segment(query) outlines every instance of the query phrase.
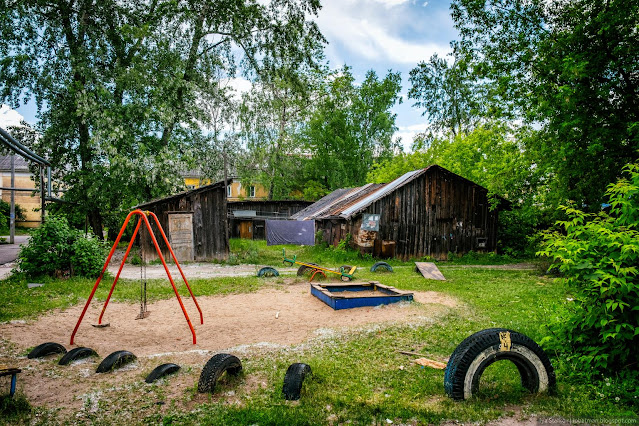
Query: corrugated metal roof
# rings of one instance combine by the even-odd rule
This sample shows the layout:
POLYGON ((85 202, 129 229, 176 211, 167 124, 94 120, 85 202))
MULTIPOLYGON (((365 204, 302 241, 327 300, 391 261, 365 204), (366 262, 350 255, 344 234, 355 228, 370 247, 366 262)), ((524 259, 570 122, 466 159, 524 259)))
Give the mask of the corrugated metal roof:
POLYGON ((353 192, 357 191, 359 187, 355 188, 348 188, 338 189, 330 193, 313 204, 290 217, 291 219, 298 220, 308 220, 316 218, 322 215, 326 211, 353 192))
POLYGON ((374 202, 382 198, 413 179, 424 173, 428 169, 420 169, 414 171, 408 172, 391 182, 385 185, 380 189, 361 199, 359 201, 344 209, 339 213, 339 217, 345 218, 349 218, 353 215, 364 209, 374 202))
MULTIPOLYGON (((25 171, 29 171, 29 164, 23 157, 19 155, 15 155, 14 166, 16 171, 24 172, 25 171)), ((10 171, 11 169, 10 163, 11 155, 0 156, 0 171, 10 171)))
POLYGON ((346 197, 333 204, 330 210, 325 212, 324 216, 333 217, 338 217, 344 210, 357 203, 365 197, 366 197, 370 194, 374 193, 387 185, 388 184, 367 184, 367 185, 360 187, 357 191, 350 194, 346 197))

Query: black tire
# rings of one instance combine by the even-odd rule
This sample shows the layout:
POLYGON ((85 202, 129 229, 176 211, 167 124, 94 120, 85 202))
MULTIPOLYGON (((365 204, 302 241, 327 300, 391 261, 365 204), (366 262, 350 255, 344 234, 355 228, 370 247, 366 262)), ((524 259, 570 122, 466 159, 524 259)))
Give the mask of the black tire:
POLYGON ((181 368, 179 365, 172 363, 166 363, 157 367, 146 377, 145 382, 148 383, 152 383, 156 380, 167 375, 172 374, 176 372, 181 368))
POLYGON ((373 272, 382 271, 393 272, 393 268, 386 262, 380 261, 381 262, 377 262, 371 267, 370 271, 373 272))
MULTIPOLYGON (((314 268, 303 265, 302 265, 298 268, 297 275, 298 276, 311 275, 314 270, 315 272, 315 269, 314 268)), ((309 263, 309 265, 317 266, 319 266, 313 263, 309 263)))
POLYGON ((30 351, 30 353, 26 356, 30 359, 38 358, 46 356, 52 354, 57 353, 66 354, 67 350, 60 344, 53 342, 47 342, 39 345, 30 351))
POLYGON ((241 361, 236 356, 229 354, 221 353, 213 356, 205 365, 200 376, 198 383, 198 393, 213 392, 213 391, 218 380, 225 371, 230 375, 238 375, 242 370, 241 361))
POLYGON ((58 363, 58 365, 67 365, 76 360, 99 355, 93 349, 85 347, 80 347, 72 349, 68 352, 62 357, 58 363))
POLYGON ((303 382, 306 376, 311 373, 311 368, 309 365, 302 363, 294 363, 289 366, 285 375, 282 393, 286 400, 299 400, 301 396, 301 390, 303 382))
POLYGON ((478 390, 481 376, 486 368, 494 362, 502 360, 508 360, 514 363, 520 374, 522 386, 534 393, 547 391, 551 393, 555 391, 556 381, 554 370, 547 355, 533 340, 523 334, 507 329, 495 328, 480 331, 470 336, 460 343, 451 356, 446 367, 444 377, 444 387, 448 396, 455 400, 463 400, 472 397, 478 390))
POLYGON ((121 350, 112 353, 105 358, 99 365, 96 370, 96 373, 105 373, 120 367, 136 360, 137 358, 134 354, 128 351, 121 350))
POLYGON ((259 270, 257 274, 258 277, 275 277, 279 276, 279 275, 278 271, 274 268, 270 267, 264 267, 259 270))

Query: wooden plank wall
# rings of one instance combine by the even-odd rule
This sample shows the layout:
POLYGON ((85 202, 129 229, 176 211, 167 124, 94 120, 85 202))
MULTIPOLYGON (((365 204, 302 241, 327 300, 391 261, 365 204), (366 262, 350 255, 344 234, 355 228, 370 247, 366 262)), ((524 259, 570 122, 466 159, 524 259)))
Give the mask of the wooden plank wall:
MULTIPOLYGON (((380 227, 376 240, 395 241, 395 256, 405 260, 415 257, 430 256, 437 259, 446 259, 449 253, 462 254, 471 250, 478 251, 492 251, 496 250, 498 213, 489 211, 489 203, 486 190, 438 167, 430 169, 425 173, 369 206, 363 213, 381 214, 380 227), (477 238, 487 238, 486 248, 478 248, 477 238)), ((323 229, 325 242, 335 245, 350 232, 354 237, 359 232, 361 221, 361 214, 348 221, 341 219, 325 220, 318 222, 318 229, 323 229)), ((371 248, 359 249, 370 253, 371 248)))
MULTIPOLYGON (((150 210, 157 215, 161 225, 170 240, 168 233, 168 220, 169 212, 193 213, 194 253, 195 261, 222 260, 228 257, 229 248, 224 229, 227 225, 226 210, 226 195, 223 187, 219 186, 200 191, 192 191, 179 196, 157 201, 143 206, 143 210, 150 210)), ((147 232, 142 228, 141 233, 141 244, 144 257, 147 262, 158 258, 155 250, 147 232)), ((168 259, 170 255, 165 244, 159 241, 163 256, 168 259)), ((152 226, 157 239, 161 240, 161 235, 156 227, 152 226)))

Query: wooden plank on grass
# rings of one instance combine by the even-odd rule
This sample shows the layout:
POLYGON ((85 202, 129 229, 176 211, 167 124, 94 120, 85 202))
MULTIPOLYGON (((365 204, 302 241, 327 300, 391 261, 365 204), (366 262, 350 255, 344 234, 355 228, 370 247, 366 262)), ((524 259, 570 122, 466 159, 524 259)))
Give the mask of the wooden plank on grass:
POLYGON ((442 273, 439 270, 435 264, 431 262, 415 262, 417 270, 427 279, 440 280, 446 280, 442 273))

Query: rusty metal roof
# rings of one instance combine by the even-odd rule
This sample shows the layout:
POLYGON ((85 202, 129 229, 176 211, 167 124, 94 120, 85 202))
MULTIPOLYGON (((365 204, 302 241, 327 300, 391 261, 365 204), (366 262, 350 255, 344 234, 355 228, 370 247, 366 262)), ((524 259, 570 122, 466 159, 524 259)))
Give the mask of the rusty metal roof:
POLYGON ((381 188, 365 197, 362 198, 355 203, 344 209, 339 213, 339 217, 344 218, 349 218, 355 214, 363 210, 376 201, 380 199, 424 173, 428 168, 408 172, 396 179, 385 185, 381 188))
POLYGON ((358 187, 354 188, 348 188, 338 189, 330 193, 313 204, 290 217, 291 219, 298 220, 309 220, 324 216, 326 212, 339 203, 339 202, 349 198, 349 195, 357 194, 357 191, 364 187, 358 187))

